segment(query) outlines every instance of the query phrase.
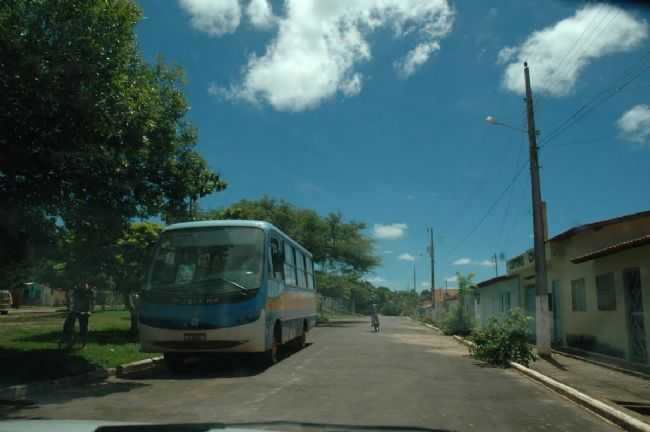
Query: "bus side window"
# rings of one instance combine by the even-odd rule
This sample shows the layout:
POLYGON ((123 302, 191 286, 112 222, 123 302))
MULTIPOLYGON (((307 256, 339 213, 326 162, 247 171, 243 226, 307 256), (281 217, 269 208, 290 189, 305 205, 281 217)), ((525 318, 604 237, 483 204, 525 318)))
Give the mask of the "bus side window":
POLYGON ((311 259, 307 257, 305 257, 305 259, 306 263, 305 268, 307 279, 307 288, 312 290, 314 289, 313 270, 313 263, 311 259))
POLYGON ((297 285, 298 287, 302 288, 306 288, 306 282, 304 264, 304 257, 302 253, 298 250, 295 251, 296 259, 297 285))
POLYGON ((283 280, 284 278, 283 264, 281 259, 282 253, 279 240, 272 238, 270 242, 270 262, 269 264, 271 272, 271 276, 276 279, 283 280))
POLYGON ((287 242, 285 242, 285 263, 284 267, 285 273, 285 281, 287 285, 293 286, 297 285, 295 265, 295 256, 293 247, 287 242))

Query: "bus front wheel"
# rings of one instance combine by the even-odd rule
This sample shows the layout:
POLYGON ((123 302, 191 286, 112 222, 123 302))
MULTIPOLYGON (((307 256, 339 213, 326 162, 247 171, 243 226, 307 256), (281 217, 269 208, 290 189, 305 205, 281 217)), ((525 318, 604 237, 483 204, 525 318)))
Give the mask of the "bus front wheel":
POLYGON ((164 354, 164 360, 168 369, 173 373, 182 373, 187 371, 188 367, 186 363, 186 356, 181 353, 177 353, 169 352, 164 354))
POLYGON ((262 365, 266 367, 272 366, 278 362, 278 351, 279 347, 277 342, 274 341, 270 349, 260 354, 261 358, 262 365))

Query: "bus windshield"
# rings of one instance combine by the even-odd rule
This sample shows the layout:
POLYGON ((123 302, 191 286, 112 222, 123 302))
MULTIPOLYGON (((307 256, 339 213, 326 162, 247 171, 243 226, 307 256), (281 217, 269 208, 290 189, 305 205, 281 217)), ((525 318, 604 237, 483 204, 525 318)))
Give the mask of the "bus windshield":
POLYGON ((209 227, 169 231, 162 234, 145 289, 146 291, 177 290, 196 290, 218 292, 244 292, 260 288, 261 282, 264 232, 259 228, 237 227, 209 227))

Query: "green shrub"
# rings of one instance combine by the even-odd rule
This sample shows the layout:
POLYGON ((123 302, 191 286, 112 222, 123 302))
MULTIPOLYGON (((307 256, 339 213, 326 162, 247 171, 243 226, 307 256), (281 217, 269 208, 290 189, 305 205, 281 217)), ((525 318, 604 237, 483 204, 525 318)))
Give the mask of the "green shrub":
POLYGON ((450 311, 441 318, 439 325, 445 335, 457 335, 464 336, 469 335, 472 331, 474 324, 472 315, 462 305, 458 304, 452 307, 450 311))
POLYGON ((470 340, 476 345, 470 349, 471 354, 476 358, 495 365, 506 366, 512 361, 527 365, 536 358, 528 341, 528 321, 533 318, 527 317, 520 309, 514 309, 503 319, 491 318, 485 327, 473 330, 470 340))
POLYGON ((400 305, 394 302, 386 302, 381 309, 380 313, 383 315, 390 316, 396 316, 400 315, 401 310, 400 305))

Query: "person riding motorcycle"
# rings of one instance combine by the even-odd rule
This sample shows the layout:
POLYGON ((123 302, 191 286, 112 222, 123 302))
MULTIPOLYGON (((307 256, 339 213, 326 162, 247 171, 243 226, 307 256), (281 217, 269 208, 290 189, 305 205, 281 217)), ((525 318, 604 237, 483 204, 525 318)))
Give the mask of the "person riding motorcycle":
POLYGON ((378 331, 380 326, 376 304, 372 304, 371 309, 371 325, 375 331, 378 331))

